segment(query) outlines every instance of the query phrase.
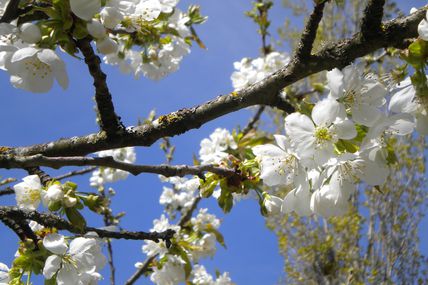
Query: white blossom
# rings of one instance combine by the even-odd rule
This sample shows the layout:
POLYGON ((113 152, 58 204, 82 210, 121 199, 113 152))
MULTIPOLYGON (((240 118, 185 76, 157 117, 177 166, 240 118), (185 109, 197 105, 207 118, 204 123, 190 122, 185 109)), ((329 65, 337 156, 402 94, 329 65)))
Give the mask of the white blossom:
POLYGON ((46 191, 41 191, 41 199, 43 203, 43 205, 47 207, 50 204, 48 203, 53 203, 61 201, 64 197, 64 193, 62 188, 61 185, 56 184, 52 184, 46 191))
POLYGON ((136 4, 135 8, 134 15, 138 17, 141 17, 141 19, 147 21, 151 21, 159 17, 162 8, 161 3, 157 0, 143 0, 136 4))
POLYGON ((92 20, 92 21, 87 23, 87 29, 89 34, 96 39, 102 39, 106 37, 107 35, 106 30, 102 23, 97 20, 92 20))
POLYGON ((177 4, 178 4, 179 0, 159 0, 161 5, 161 9, 162 13, 171 13, 177 4))
MULTIPOLYGON (((116 169, 105 167, 94 170, 90 179, 90 185, 93 187, 98 187, 106 183, 110 183, 127 178, 129 174, 128 172, 118 169, 116 169)), ((98 157, 113 157, 113 159, 120 162, 129 163, 134 163, 136 159, 135 151, 133 147, 127 147, 123 148, 109 150, 97 152, 98 157)))
POLYGON ((370 127, 374 125, 381 115, 380 107, 384 105, 386 101, 385 98, 387 91, 385 87, 371 74, 370 75, 362 76, 363 71, 362 68, 355 65, 351 65, 344 68, 342 71, 336 68, 328 72, 327 75, 328 85, 330 89, 330 93, 329 96, 339 101, 345 108, 351 112, 353 120, 357 123, 370 127))
POLYGON ((100 15, 100 17, 101 21, 105 27, 109 29, 113 29, 122 21, 124 16, 123 15, 116 7, 105 7, 101 10, 100 15))
POLYGON ((217 229, 219 228, 221 223, 219 219, 214 215, 208 213, 208 209, 206 208, 201 208, 196 216, 191 218, 191 222, 196 232, 197 231, 202 230, 206 228, 209 224, 212 228, 217 229))
POLYGON ((93 18, 94 15, 100 11, 101 7, 101 0, 70 0, 70 4, 71 10, 75 15, 84 20, 89 21, 93 18))
MULTIPOLYGON (((153 242, 155 241, 146 240, 145 239, 143 247, 142 245, 142 251, 148 256, 152 256, 157 254, 161 257, 163 257, 168 251, 167 247, 166 246, 165 241, 153 242)), ((180 229, 180 227, 176 225, 171 225, 169 222, 168 218, 164 215, 162 214, 160 219, 155 219, 153 222, 153 228, 149 231, 154 232, 163 232, 169 229, 171 229, 178 233, 180 229)))
POLYGON ((214 285, 235 285, 237 284, 233 283, 231 278, 230 277, 228 272, 224 272, 223 274, 218 277, 214 283, 214 285))
POLYGON ((390 100, 388 108, 390 112, 397 113, 405 113, 413 115, 415 118, 416 127, 416 131, 422 135, 428 135, 428 117, 426 109, 423 105, 417 102, 416 91, 411 81, 410 77, 408 77, 396 85, 392 91, 393 95, 390 100))
POLYGON ((289 142, 285 136, 278 135, 274 135, 276 145, 270 144, 256 146, 252 149, 260 164, 261 172, 260 176, 265 184, 269 186, 282 185, 287 185, 291 184, 301 168, 297 155, 293 152, 289 142))
POLYGON ((36 175, 31 175, 23 178, 23 182, 17 184, 13 186, 16 196, 17 205, 21 209, 29 210, 33 211, 37 209, 41 201, 42 183, 41 185, 40 178, 36 175))
POLYGON ((202 164, 216 164, 220 163, 223 159, 227 158, 228 154, 226 151, 228 149, 236 149, 237 145, 233 137, 229 132, 229 131, 225 129, 218 128, 208 137, 210 138, 205 138, 201 141, 199 154, 202 164))
POLYGON ((168 255, 168 259, 166 263, 165 262, 160 270, 156 267, 153 268, 153 272, 150 277, 151 281, 158 285, 175 285, 185 281, 185 275, 184 266, 185 262, 179 257, 168 255))
POLYGON ((243 58, 240 62, 235 62, 234 65, 235 70, 231 76, 232 84, 234 89, 237 90, 244 88, 261 80, 288 64, 290 60, 289 56, 286 53, 272 52, 267 55, 267 56, 254 59, 247 58, 243 58))
POLYGON ((28 43, 33 44, 39 42, 41 39, 41 33, 40 28, 36 25, 32 23, 23 23, 19 28, 20 34, 19 32, 19 37, 24 41, 28 43))
POLYGON ((212 276, 208 273, 203 265, 200 265, 198 264, 194 266, 192 270, 192 283, 196 285, 212 285, 214 281, 212 276))
POLYGON ((43 93, 48 92, 51 88, 55 78, 63 89, 68 88, 68 77, 66 72, 64 63, 56 54, 53 50, 47 49, 40 49, 32 47, 26 47, 21 49, 16 50, 10 58, 8 58, 4 65, 5 68, 11 76, 10 81, 16 88, 20 88, 35 93, 43 93))
POLYGON ((216 251, 216 244, 217 240, 215 235, 211 233, 207 233, 209 234, 204 234, 201 238, 197 239, 193 244, 194 248, 190 253, 191 259, 193 262, 197 262, 201 259, 207 257, 212 257, 215 255, 216 251))
POLYGON ((334 144, 340 139, 348 140, 354 138, 357 134, 354 123, 346 118, 346 113, 343 105, 330 98, 326 98, 315 105, 312 111, 312 116, 313 122, 308 116, 298 113, 294 113, 286 117, 285 122, 286 133, 290 140, 298 155, 302 158, 314 159, 317 163, 321 165, 327 161, 333 154, 334 148, 334 144))
POLYGON ((281 207, 283 203, 283 200, 280 198, 276 196, 272 195, 264 195, 264 205, 269 215, 270 214, 276 214, 280 212, 281 211, 281 207))
POLYGON ((9 267, 5 264, 0 262, 0 285, 8 285, 10 281, 9 276, 9 267))
POLYGON ((425 41, 428 41, 428 12, 427 10, 426 17, 419 23, 418 27, 418 31, 419 37, 425 41))
POLYGON ((113 54, 117 52, 118 50, 118 46, 117 42, 112 39, 108 37, 105 37, 101 39, 96 41, 96 46, 98 51, 103 54, 113 54))
POLYGON ((104 267, 106 260, 101 251, 101 248, 97 240, 93 238, 79 237, 72 240, 69 247, 67 244, 63 236, 58 234, 53 233, 46 236, 43 240, 43 244, 45 248, 54 254, 48 257, 43 270, 43 274, 46 279, 51 279, 56 273, 56 280, 58 285, 89 284, 95 284, 102 278, 98 271, 104 267))

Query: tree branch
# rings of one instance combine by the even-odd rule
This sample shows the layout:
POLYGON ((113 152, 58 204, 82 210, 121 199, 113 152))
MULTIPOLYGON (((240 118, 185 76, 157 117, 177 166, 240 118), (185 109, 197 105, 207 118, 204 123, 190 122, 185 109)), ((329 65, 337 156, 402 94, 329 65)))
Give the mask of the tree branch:
POLYGON ((310 56, 310 60, 300 61, 293 61, 287 66, 276 72, 267 78, 245 89, 218 97, 201 105, 192 108, 184 109, 160 117, 151 124, 145 124, 141 126, 128 128, 124 133, 110 139, 103 132, 80 137, 74 137, 44 144, 8 149, 6 153, 23 156, 38 154, 49 156, 70 156, 83 155, 102 150, 130 146, 150 146, 159 139, 167 136, 171 137, 199 127, 204 124, 217 118, 244 108, 255 105, 267 105, 277 107, 291 113, 294 109, 278 95, 280 90, 308 76, 324 70, 330 70, 334 68, 343 68, 356 59, 371 53, 381 48, 391 47, 406 48, 406 40, 417 36, 417 26, 424 17, 426 12, 423 8, 407 17, 402 17, 383 23, 383 33, 377 37, 366 39, 359 32, 350 38, 329 44, 316 54, 310 56))
POLYGON ((81 40, 77 40, 76 44, 82 53, 90 73, 94 80, 95 94, 95 99, 97 106, 99 117, 99 121, 101 129, 106 132, 108 137, 114 136, 124 130, 124 127, 119 118, 115 112, 111 94, 108 88, 106 80, 107 76, 101 69, 101 62, 99 57, 95 54, 93 49, 91 46, 91 39, 86 38, 81 40))
MULTIPOLYGON (((159 254, 155 254, 155 255, 149 257, 144 261, 142 266, 138 268, 134 274, 125 282, 125 285, 131 285, 135 283, 141 276, 149 270, 149 267, 152 262, 158 255, 159 254)), ((177 224, 178 226, 183 227, 191 218, 193 213, 196 209, 198 205, 202 198, 199 196, 195 198, 195 199, 184 215, 182 215, 178 223, 177 224)))
POLYGON ((0 197, 3 196, 10 195, 15 193, 13 188, 9 187, 6 188, 1 190, 0 191, 0 197))
POLYGON ((9 169, 10 168, 23 168, 43 166, 57 169, 66 166, 94 166, 107 167, 124 170, 134 175, 138 175, 142 173, 149 173, 160 174, 167 177, 175 176, 196 175, 200 176, 205 172, 211 172, 223 176, 230 176, 237 175, 234 170, 229 169, 212 165, 191 166, 181 165, 172 166, 167 164, 155 165, 137 165, 116 161, 112 156, 106 157, 47 157, 40 155, 36 155, 25 157, 9 156, 0 156, 0 167, 9 169))
POLYGON ((85 234, 89 232, 93 232, 97 233, 99 237, 104 238, 135 240, 151 240, 155 242, 159 242, 159 240, 169 241, 175 233, 173 230, 167 230, 163 232, 139 232, 125 231, 115 232, 92 227, 86 227, 82 230, 77 228, 69 222, 52 214, 45 214, 34 211, 25 211, 21 210, 16 207, 4 206, 0 206, 0 218, 7 218, 19 223, 20 221, 33 220, 46 227, 53 227, 59 230, 66 230, 77 235, 85 234))
POLYGON ((374 38, 382 34, 382 29, 383 7, 385 3, 385 0, 370 0, 365 8, 363 13, 363 17, 361 23, 361 36, 367 39, 374 38))
POLYGON ((155 255, 149 257, 143 262, 142 266, 138 268, 134 274, 125 282, 125 285, 131 285, 135 283, 144 273, 148 271, 150 267, 149 266, 158 255, 159 254, 155 254, 155 255))
POLYGON ((246 127, 242 130, 242 132, 244 135, 248 133, 253 129, 254 129, 255 124, 258 122, 265 109, 265 106, 260 106, 254 115, 248 123, 246 127))
POLYGON ((0 20, 0 23, 8 23, 12 21, 18 17, 19 15, 19 0, 10 0, 5 10, 5 11, 0 20))
POLYGON ((295 55, 296 60, 305 60, 311 53, 316 36, 317 30, 320 22, 321 22, 326 1, 323 1, 317 4, 316 4, 312 13, 309 18, 308 22, 307 22, 301 37, 300 42, 297 48, 295 55))
POLYGON ((83 175, 91 172, 95 170, 98 167, 93 166, 82 169, 73 171, 66 173, 65 174, 54 177, 54 179, 58 181, 61 180, 72 177, 80 175, 83 175))

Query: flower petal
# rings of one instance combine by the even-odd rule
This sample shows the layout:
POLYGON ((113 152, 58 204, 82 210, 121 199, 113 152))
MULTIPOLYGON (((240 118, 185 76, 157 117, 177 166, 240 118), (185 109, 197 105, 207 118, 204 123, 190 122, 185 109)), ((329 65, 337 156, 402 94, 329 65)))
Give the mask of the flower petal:
POLYGON ((343 75, 342 73, 339 69, 335 68, 332 70, 327 72, 327 75, 326 75, 328 83, 327 83, 330 90, 330 94, 329 95, 336 99, 339 99, 343 94, 343 88, 344 90, 343 81, 343 75))
POLYGON ((56 255, 51 255, 46 259, 45 264, 43 270, 43 274, 46 279, 51 279, 57 272, 60 269, 62 260, 60 256, 56 255))
POLYGON ((43 244, 45 248, 54 253, 60 255, 62 255, 66 253, 68 247, 65 241, 64 236, 56 233, 52 233, 45 236, 43 240, 43 244))
POLYGON ((312 111, 312 118, 317 126, 328 126, 332 124, 337 118, 346 118, 346 112, 344 106, 340 103, 338 103, 334 98, 328 97, 317 103, 314 107, 312 111))
POLYGON ((357 133, 355 126, 355 125, 351 120, 347 119, 346 120, 342 120, 338 122, 333 125, 334 129, 334 132, 337 134, 338 138, 348 140, 353 138, 356 137, 357 133))
POLYGON ((368 127, 372 127, 377 121, 381 116, 381 111, 377 108, 375 106, 363 103, 364 104, 355 104, 352 108, 352 119, 357 123, 368 127))

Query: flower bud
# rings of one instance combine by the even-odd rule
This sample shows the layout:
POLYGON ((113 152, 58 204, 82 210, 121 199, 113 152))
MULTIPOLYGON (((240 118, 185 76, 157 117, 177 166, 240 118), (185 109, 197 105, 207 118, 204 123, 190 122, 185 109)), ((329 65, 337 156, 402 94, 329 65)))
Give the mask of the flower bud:
POLYGON ((123 19, 123 15, 116 9, 112 7, 104 7, 100 13, 101 19, 101 20, 104 26, 109 29, 114 29, 123 19))
POLYGON ((36 25, 32 23, 24 23, 19 27, 20 32, 19 36, 24 42, 32 44, 39 42, 41 39, 41 33, 40 28, 36 25))
POLYGON ((105 38, 96 42, 96 45, 99 52, 103 54, 107 54, 116 53, 118 49, 118 44, 113 40, 108 37, 105 38))
POLYGON ((92 21, 87 23, 87 29, 90 35, 96 39, 102 39, 106 37, 106 30, 104 26, 98 21, 92 21))

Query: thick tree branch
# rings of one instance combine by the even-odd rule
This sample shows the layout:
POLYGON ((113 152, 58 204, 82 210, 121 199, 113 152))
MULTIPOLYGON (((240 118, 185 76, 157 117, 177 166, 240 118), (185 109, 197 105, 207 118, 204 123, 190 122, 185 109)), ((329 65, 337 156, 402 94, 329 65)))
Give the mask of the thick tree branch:
POLYGON ((305 60, 311 53, 316 36, 317 31, 319 24, 321 21, 323 16, 323 12, 325 5, 327 1, 323 1, 320 3, 316 4, 312 13, 309 18, 308 22, 307 22, 301 37, 300 42, 298 46, 295 54, 296 60, 305 60))
POLYGON ((329 44, 316 54, 310 56, 310 60, 300 61, 293 61, 288 65, 260 82, 242 90, 218 97, 201 105, 191 108, 179 110, 168 115, 162 116, 151 124, 128 128, 126 132, 110 140, 103 132, 82 137, 74 137, 44 144, 9 149, 6 153, 22 156, 40 154, 47 156, 70 156, 83 155, 102 150, 128 146, 150 146, 159 139, 166 136, 171 137, 199 127, 204 124, 217 118, 244 108, 255 105, 267 105, 277 107, 289 112, 293 111, 292 107, 279 96, 279 91, 303 78, 321 71, 344 67, 356 59, 371 53, 381 48, 391 47, 406 48, 406 39, 417 37, 417 26, 425 15, 425 8, 418 11, 406 17, 402 17, 383 23, 383 33, 377 37, 366 39, 359 33, 350 38, 329 44))
POLYGON ((92 227, 86 227, 82 230, 76 227, 69 222, 52 214, 45 214, 34 211, 25 211, 21 210, 16 207, 0 206, 0 218, 6 218, 11 219, 17 223, 28 220, 33 220, 46 227, 53 227, 59 230, 66 230, 77 235, 85 234, 89 232, 93 232, 97 233, 99 237, 104 238, 135 240, 151 240, 158 243, 161 240, 167 241, 171 239, 175 233, 173 230, 169 230, 162 232, 139 232, 125 231, 115 232, 92 227))
POLYGON ((99 57, 95 53, 91 45, 91 39, 86 38, 81 40, 77 40, 76 44, 82 53, 90 73, 94 80, 95 94, 95 99, 99 115, 99 121, 101 129, 106 132, 108 137, 114 136, 124 130, 124 127, 119 118, 115 112, 111 94, 108 88, 106 80, 107 76, 101 69, 101 62, 99 57))
POLYGON ((363 13, 363 17, 361 23, 361 32, 362 36, 368 39, 376 37, 382 34, 382 24, 383 12, 385 0, 370 0, 365 8, 363 13))
POLYGON ((10 0, 7 6, 3 15, 0 20, 0 23, 8 23, 12 21, 18 17, 19 15, 19 0, 10 0))
MULTIPOLYGON (((155 165, 136 165, 117 161, 112 157, 47 157, 40 155, 33 155, 35 156, 23 157, 16 157, 0 156, 0 167, 9 169, 10 168, 25 168, 42 166, 54 168, 60 168, 66 166, 92 166, 107 167, 124 170, 134 175, 138 175, 142 173, 149 173, 160 174, 167 177, 176 176, 182 177, 186 175, 201 175, 205 172, 211 172, 223 176, 231 176, 236 175, 235 171, 230 169, 209 165, 194 166, 180 165, 172 166, 167 164, 155 165)), ((53 178, 49 178, 50 181, 53 178)))

